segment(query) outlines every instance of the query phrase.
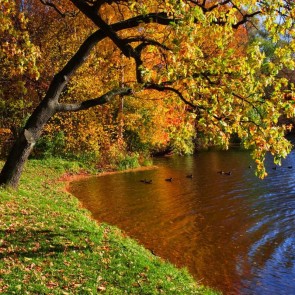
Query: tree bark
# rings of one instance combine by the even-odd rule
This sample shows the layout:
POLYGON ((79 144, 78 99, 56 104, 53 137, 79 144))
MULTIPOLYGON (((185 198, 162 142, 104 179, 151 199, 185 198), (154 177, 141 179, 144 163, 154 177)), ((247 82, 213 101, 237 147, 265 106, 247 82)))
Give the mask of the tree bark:
POLYGON ((24 134, 25 128, 22 132, 14 144, 3 168, 0 175, 0 184, 16 188, 19 182, 21 174, 23 170, 24 165, 30 154, 34 146, 34 142, 28 141, 24 134))
MULTIPOLYGON (((31 116, 12 147, 5 164, 0 174, 0 185, 4 185, 15 188, 17 187, 20 179, 21 174, 23 170, 24 165, 30 154, 36 142, 41 135, 44 126, 48 121, 56 112, 57 97, 49 99, 48 100, 46 96, 40 104, 35 110, 31 116)), ((50 88, 59 88, 57 85, 50 88)))

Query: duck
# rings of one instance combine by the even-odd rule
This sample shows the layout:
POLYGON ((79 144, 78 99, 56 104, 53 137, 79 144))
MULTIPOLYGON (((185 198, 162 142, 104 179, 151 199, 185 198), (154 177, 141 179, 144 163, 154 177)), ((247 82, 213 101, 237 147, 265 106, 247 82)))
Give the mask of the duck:
POLYGON ((288 166, 288 169, 292 169, 294 167, 292 166, 288 166))
POLYGON ((188 175, 187 174, 186 178, 191 178, 192 180, 193 176, 192 174, 188 175))
POLYGON ((228 172, 224 172, 225 175, 231 175, 232 172, 230 171, 228 172))
POLYGON ((170 182, 172 182, 173 178, 172 177, 170 178, 165 179, 165 181, 170 182))
POLYGON ((144 183, 147 184, 152 184, 152 180, 145 180, 144 183))
POLYGON ((139 181, 146 184, 151 184, 152 182, 152 180, 143 179, 139 181))

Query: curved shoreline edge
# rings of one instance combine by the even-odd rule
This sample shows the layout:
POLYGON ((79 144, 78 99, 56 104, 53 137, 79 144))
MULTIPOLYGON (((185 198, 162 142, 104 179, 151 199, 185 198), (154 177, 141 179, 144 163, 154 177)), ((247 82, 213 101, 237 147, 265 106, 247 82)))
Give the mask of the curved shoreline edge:
POLYGON ((65 189, 68 193, 72 193, 70 191, 70 185, 72 182, 81 181, 79 180, 95 177, 103 177, 103 176, 119 174, 134 172, 135 173, 141 171, 158 169, 159 167, 155 165, 151 165, 153 166, 145 166, 118 171, 107 171, 96 173, 90 173, 83 171, 82 173, 81 171, 76 173, 68 172, 66 172, 57 180, 65 183, 65 189))
POLYGON ((177 269, 172 265, 155 256, 135 241, 126 236, 126 234, 117 228, 106 224, 99 224, 92 219, 89 211, 81 208, 80 203, 76 197, 64 191, 65 183, 57 180, 65 173, 74 173, 69 162, 54 159, 46 161, 29 161, 24 172, 18 192, 0 188, 0 211, 1 215, 0 224, 0 270, 1 274, 0 287, 0 293, 7 294, 124 294, 184 294, 219 294, 197 283, 185 269, 177 269))

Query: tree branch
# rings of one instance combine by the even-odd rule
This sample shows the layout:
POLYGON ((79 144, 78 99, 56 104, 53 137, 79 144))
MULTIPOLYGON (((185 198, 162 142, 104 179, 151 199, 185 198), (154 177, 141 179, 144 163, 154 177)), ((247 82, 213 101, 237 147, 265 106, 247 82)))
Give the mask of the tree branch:
POLYGON ((82 102, 70 104, 63 104, 61 103, 57 105, 56 111, 59 112, 74 112, 84 110, 100 105, 102 105, 109 102, 117 95, 128 95, 132 94, 132 89, 130 88, 117 88, 119 89, 114 89, 97 98, 87 100, 82 102))
POLYGON ((141 43, 145 46, 151 45, 154 46, 159 47, 165 50, 171 51, 171 48, 170 48, 165 45, 164 44, 152 39, 143 37, 144 36, 137 36, 139 37, 134 37, 126 38, 123 40, 127 43, 138 42, 143 42, 141 43))
POLYGON ((140 67, 143 65, 143 62, 141 58, 141 53, 144 48, 150 45, 157 46, 161 48, 167 50, 171 50, 166 46, 156 41, 151 39, 147 39, 140 37, 139 38, 135 38, 125 39, 126 40, 129 42, 137 42, 143 40, 144 40, 143 43, 139 44, 134 50, 136 54, 134 58, 134 59, 136 63, 136 74, 137 82, 140 83, 144 83, 140 67))
MULTIPOLYGON (((87 58, 94 46, 99 42, 106 38, 107 36, 104 31, 100 29, 90 35, 83 43, 78 50, 59 73, 55 76, 61 77, 60 78, 68 81, 70 77, 84 62, 87 58)), ((112 30, 116 32, 126 29, 132 28, 137 26, 142 23, 152 23, 152 22, 164 24, 169 24, 170 20, 166 18, 166 14, 160 13, 159 14, 155 13, 151 13, 146 15, 134 17, 111 25, 112 30)))
POLYGON ((63 12, 53 3, 47 0, 40 0, 41 3, 45 5, 53 8, 60 16, 64 17, 69 16, 73 17, 77 15, 79 13, 74 11, 70 12, 63 12))
POLYGON ((187 0, 190 2, 201 8, 203 12, 204 13, 212 11, 217 8, 221 6, 225 5, 231 2, 230 0, 226 0, 220 3, 221 2, 217 2, 217 3, 210 6, 207 6, 206 8, 206 1, 204 1, 200 4, 198 1, 192 0, 187 0))
POLYGON ((244 97, 241 96, 236 93, 233 92, 232 95, 238 99, 242 100, 242 102, 246 102, 247 104, 251 105, 251 106, 256 112, 260 117, 260 119, 263 119, 263 115, 262 114, 259 110, 255 105, 255 104, 244 97))
POLYGON ((190 102, 186 100, 180 91, 172 87, 159 84, 149 83, 150 84, 146 84, 144 88, 147 89, 153 89, 159 91, 169 91, 173 92, 178 95, 178 96, 184 103, 188 105, 192 108, 195 109, 199 107, 197 106, 196 106, 190 102))
POLYGON ((257 12, 253 12, 252 14, 247 14, 243 15, 242 19, 235 24, 232 25, 233 28, 236 29, 240 26, 246 23, 246 21, 247 23, 249 18, 253 18, 253 17, 262 13, 261 11, 255 11, 257 12))
POLYGON ((135 53, 131 45, 125 43, 116 33, 112 28, 112 27, 105 22, 100 16, 100 15, 96 13, 94 9, 85 2, 80 0, 71 0, 72 3, 85 15, 96 25, 111 39, 122 52, 126 57, 131 57, 135 55, 135 53))
MULTIPOLYGON (((219 8, 219 7, 223 6, 227 6, 228 4, 232 4, 232 6, 238 10, 242 16, 242 19, 236 23, 231 26, 235 29, 236 29, 240 26, 246 23, 251 18, 252 18, 257 15, 263 13, 259 10, 257 10, 257 11, 250 14, 244 14, 242 13, 240 8, 239 8, 234 4, 232 0, 226 0, 210 5, 206 5, 206 0, 201 3, 198 2, 200 1, 192 0, 188 0, 188 1, 201 8, 204 14, 205 14, 219 8)), ((217 20, 212 22, 218 25, 225 25, 227 21, 220 20, 217 20)))

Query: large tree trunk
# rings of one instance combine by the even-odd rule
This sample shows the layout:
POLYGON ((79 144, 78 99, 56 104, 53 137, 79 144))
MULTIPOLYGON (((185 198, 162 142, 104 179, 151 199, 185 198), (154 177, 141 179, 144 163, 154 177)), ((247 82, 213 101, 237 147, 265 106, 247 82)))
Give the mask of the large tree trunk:
POLYGON ((58 73, 54 78, 49 88, 45 97, 33 112, 11 149, 5 164, 0 174, 0 185, 3 185, 15 188, 17 187, 24 165, 30 154, 36 142, 41 135, 44 126, 55 113, 58 105, 58 99, 62 90, 66 84, 67 80, 58 73))
POLYGON ((34 143, 27 140, 24 134, 24 130, 22 132, 14 144, 11 150, 4 166, 1 172, 0 177, 0 185, 5 185, 16 188, 18 184, 24 165, 32 150, 34 145, 34 143))
POLYGON ((35 110, 29 119, 27 123, 12 147, 5 164, 0 174, 0 185, 3 185, 15 188, 17 187, 24 165, 30 154, 36 142, 39 138, 42 132, 44 126, 48 121, 54 114, 56 109, 56 104, 51 101, 50 102, 45 98, 35 110))

